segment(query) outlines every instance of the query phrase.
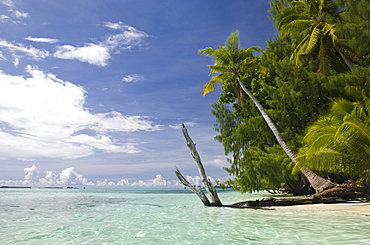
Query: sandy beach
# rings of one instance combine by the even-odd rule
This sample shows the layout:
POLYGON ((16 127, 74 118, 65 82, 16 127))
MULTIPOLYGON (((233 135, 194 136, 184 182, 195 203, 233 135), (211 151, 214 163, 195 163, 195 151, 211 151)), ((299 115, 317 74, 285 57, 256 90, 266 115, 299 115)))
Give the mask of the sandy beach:
POLYGON ((279 209, 282 208, 292 208, 301 209, 303 208, 307 210, 308 209, 327 210, 345 212, 361 214, 363 215, 370 216, 370 202, 351 202, 347 203, 329 204, 319 204, 305 205, 301 205, 285 207, 279 207, 279 209))

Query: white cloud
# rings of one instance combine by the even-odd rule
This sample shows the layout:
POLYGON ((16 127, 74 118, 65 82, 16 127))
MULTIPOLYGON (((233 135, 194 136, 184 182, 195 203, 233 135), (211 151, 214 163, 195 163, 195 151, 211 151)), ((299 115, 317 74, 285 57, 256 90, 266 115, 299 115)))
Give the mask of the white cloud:
POLYGON ((145 81, 146 79, 145 77, 139 74, 132 74, 128 75, 122 78, 122 81, 125 82, 138 82, 145 81))
MULTIPOLYGON (((98 180, 94 182, 88 180, 83 175, 76 172, 74 167, 67 168, 56 174, 51 171, 46 171, 45 176, 40 178, 40 172, 34 164, 32 167, 25 168, 24 171, 25 175, 24 180, 0 180, 0 186, 13 186, 52 187, 63 187, 72 186, 81 187, 85 186, 94 187, 123 188, 161 188, 183 188, 182 184, 177 180, 166 180, 158 173, 154 179, 146 180, 140 180, 131 182, 127 179, 121 179, 116 182, 106 180, 98 180)), ((192 184, 198 186, 203 186, 202 179, 198 176, 193 177, 191 176, 184 177, 192 184)), ((210 181, 215 184, 215 179, 209 177, 210 181)))
POLYGON ((111 23, 109 22, 104 25, 113 30, 120 30, 121 33, 113 35, 108 35, 105 41, 101 42, 97 44, 91 43, 85 44, 85 46, 77 47, 69 45, 57 46, 57 50, 54 54, 54 57, 65 59, 73 59, 88 63, 94 65, 101 66, 103 67, 108 65, 108 61, 111 57, 111 53, 120 53, 120 50, 125 50, 132 49, 136 47, 141 47, 145 46, 146 42, 144 41, 149 35, 142 31, 137 30, 133 27, 126 25, 121 22, 115 23, 111 23))
MULTIPOLYGON (((40 172, 34 164, 32 167, 25 168, 24 171, 25 175, 24 180, 0 180, 0 186, 14 186, 51 187, 60 187, 75 186, 80 187, 84 186, 97 187, 120 187, 118 188, 127 187, 143 187, 181 187, 181 184, 176 180, 166 181, 159 173, 154 179, 148 180, 142 180, 131 182, 127 179, 121 179, 116 182, 105 180, 98 180, 95 182, 88 181, 83 175, 76 172, 74 167, 67 168, 56 174, 51 171, 46 171, 45 176, 40 178, 40 172)), ((197 180, 201 178, 197 177, 194 178, 187 176, 189 181, 197 180)))
POLYGON ((123 27, 123 22, 114 23, 108 22, 107 21, 104 25, 104 26, 110 28, 108 29, 117 30, 121 30, 123 27))
MULTIPOLYGON (((179 124, 173 125, 169 125, 169 127, 176 130, 181 129, 182 129, 182 125, 180 122, 179 124)), ((196 123, 194 122, 186 122, 184 123, 186 127, 192 127, 196 125, 196 123)))
POLYGON ((11 8, 14 6, 14 1, 12 0, 0 0, 0 4, 1 3, 11 8))
POLYGON ((52 43, 55 43, 59 41, 58 39, 46 38, 42 38, 30 37, 26 37, 28 38, 24 38, 24 39, 34 42, 52 43))
MULTIPOLYGON (((10 54, 13 60, 13 65, 18 66, 20 57, 25 57, 30 58, 36 60, 44 59, 50 55, 48 51, 38 49, 32 46, 25 47, 23 44, 17 43, 12 43, 7 41, 3 39, 0 39, 0 48, 3 48, 6 52, 10 54)), ((4 53, 1 53, 3 56, 4 57, 4 53)))
POLYGON ((74 59, 91 64, 99 66, 105 66, 107 65, 107 61, 111 58, 109 51, 106 47, 102 45, 92 44, 87 44, 86 46, 80 47, 76 47, 69 45, 57 46, 57 50, 54 54, 55 57, 63 59, 74 59))
POLYGON ((145 39, 149 37, 149 35, 148 34, 133 27, 125 24, 122 22, 114 23, 109 22, 105 23, 106 28, 107 27, 114 30, 119 30, 122 32, 120 33, 115 35, 111 35, 107 37, 106 41, 104 42, 107 47, 111 50, 115 52, 119 52, 119 50, 131 49, 137 47, 142 47, 146 45, 145 39))
POLYGON ((25 12, 23 12, 16 10, 11 10, 11 11, 14 17, 15 16, 17 18, 28 18, 29 16, 29 14, 25 12))
POLYGON ((32 46, 26 47, 25 46, 21 44, 17 44, 11 43, 3 39, 0 39, 0 47, 2 47, 7 50, 8 50, 13 53, 22 53, 32 58, 37 59, 41 59, 46 57, 49 56, 49 52, 44 50, 40 50, 32 46))
POLYGON ((3 54, 1 50, 0 52, 0 60, 6 60, 5 56, 3 54))
MULTIPOLYGON (((27 46, 27 47, 20 43, 10 42, 0 38, 0 48, 7 52, 12 58, 12 62, 16 67, 19 65, 20 59, 25 57, 37 60, 52 56, 56 58, 72 60, 77 60, 94 65, 103 67, 108 65, 108 61, 113 53, 118 54, 122 50, 130 50, 137 47, 140 48, 146 46, 145 38, 149 37, 149 35, 130 26, 126 25, 121 22, 116 23, 106 23, 105 26, 111 29, 120 31, 120 33, 112 35, 108 35, 102 42, 94 43, 87 43, 82 46, 62 45, 56 47, 56 51, 51 55, 49 51, 38 49, 32 46, 27 46)), ((39 37, 25 37, 26 40, 34 42, 55 43, 59 41, 58 39, 39 37)), ((11 12, 18 18, 24 18, 28 17, 28 14, 15 10, 11 12)), ((10 21, 10 17, 6 15, 0 15, 0 22, 6 22, 10 21)), ((132 79, 141 80, 146 78, 134 73, 132 79)), ((5 61, 5 58, 0 57, 5 61)))
POLYGON ((136 116, 125 116, 118 112, 102 113, 93 114, 84 107, 86 91, 81 87, 59 79, 54 74, 47 74, 29 65, 26 70, 30 74, 26 77, 8 75, 0 72, 0 123, 4 126, 0 130, 0 156, 7 158, 17 158, 32 159, 36 157, 46 157, 70 159, 88 156, 92 154, 97 150, 108 152, 134 153, 139 151, 136 143, 123 143, 113 139, 112 132, 158 131, 158 126, 153 125, 146 117, 136 116))
POLYGON ((155 129, 157 131, 158 127, 153 128, 150 121, 146 121, 147 117, 143 116, 125 116, 118 112, 114 111, 109 113, 101 113, 95 114, 97 120, 96 124, 91 126, 92 129, 98 132, 117 131, 132 132, 140 130, 146 131, 155 129))
POLYGON ((37 182, 38 178, 39 171, 38 170, 36 166, 31 166, 33 167, 25 168, 24 170, 25 174, 26 174, 24 178, 25 179, 24 184, 32 184, 37 182))
POLYGON ((0 16, 0 21, 3 22, 7 22, 9 20, 9 16, 2 14, 0 16))
POLYGON ((20 10, 14 10, 14 2, 16 1, 8 0, 0 0, 0 3, 6 5, 7 9, 6 10, 9 14, 10 12, 9 16, 4 14, 0 15, 0 21, 4 23, 9 23, 18 24, 22 23, 19 19, 29 18, 29 13, 18 11, 20 10))

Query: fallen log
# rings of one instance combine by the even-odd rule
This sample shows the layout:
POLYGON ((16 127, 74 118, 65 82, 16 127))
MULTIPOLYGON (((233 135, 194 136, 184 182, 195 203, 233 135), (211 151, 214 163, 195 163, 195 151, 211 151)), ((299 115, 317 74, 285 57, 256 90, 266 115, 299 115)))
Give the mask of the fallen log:
POLYGON ((298 205, 317 204, 321 203, 326 204, 341 203, 345 203, 351 201, 344 199, 335 197, 319 198, 302 198, 304 199, 296 198, 274 198, 270 197, 268 198, 264 198, 260 200, 249 201, 245 201, 236 203, 229 205, 225 205, 225 207, 238 208, 259 208, 275 206, 291 206, 298 205))

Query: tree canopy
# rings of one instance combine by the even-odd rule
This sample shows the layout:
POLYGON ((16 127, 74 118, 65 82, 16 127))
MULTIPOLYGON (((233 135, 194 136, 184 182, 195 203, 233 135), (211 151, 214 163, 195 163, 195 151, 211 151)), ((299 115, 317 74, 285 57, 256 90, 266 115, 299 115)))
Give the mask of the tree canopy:
MULTIPOLYGON (((370 54, 370 0, 343 0, 339 1, 319 0, 270 0, 271 17, 280 33, 273 40, 268 40, 266 49, 262 51, 254 47, 245 50, 238 41, 236 47, 219 46, 218 49, 207 48, 200 51, 200 54, 217 55, 219 63, 210 66, 211 74, 216 73, 204 88, 204 94, 211 92, 216 85, 220 85, 222 90, 217 102, 213 104, 211 112, 216 118, 215 130, 219 133, 216 138, 224 146, 225 154, 230 155, 230 167, 225 168, 234 179, 234 185, 242 191, 283 188, 294 193, 302 193, 310 190, 310 185, 301 174, 294 174, 292 161, 283 151, 258 110, 251 100, 241 99, 242 90, 236 81, 233 71, 238 70, 238 74, 244 85, 259 102, 275 124, 282 137, 293 152, 300 152, 300 160, 323 177, 329 177, 334 181, 339 181, 350 177, 357 180, 370 171, 369 164, 353 158, 345 158, 347 162, 352 162, 351 167, 343 168, 344 160, 332 160, 329 165, 317 165, 317 161, 306 162, 302 160, 310 152, 306 149, 318 149, 310 147, 315 141, 312 137, 312 128, 317 127, 324 118, 332 118, 333 108, 333 101, 343 101, 354 106, 352 110, 360 108, 368 113, 368 109, 364 103, 369 96, 370 54), (225 50, 231 53, 237 50, 242 55, 233 57, 226 56, 225 50), (240 60, 244 60, 245 56, 249 65, 247 70, 240 60), (261 56, 253 57, 252 51, 262 52, 261 56), (356 166, 357 171, 348 171, 356 166), (347 65, 349 60, 354 69, 347 65), (228 69, 219 70, 226 65, 228 69)), ((359 127, 365 128, 370 124, 367 118, 359 127)), ((356 141, 346 141, 355 148, 356 141)), ((322 156, 316 154, 317 159, 322 156)), ((352 135, 351 139, 358 138, 352 135)), ((337 122, 336 126, 341 127, 337 122)))

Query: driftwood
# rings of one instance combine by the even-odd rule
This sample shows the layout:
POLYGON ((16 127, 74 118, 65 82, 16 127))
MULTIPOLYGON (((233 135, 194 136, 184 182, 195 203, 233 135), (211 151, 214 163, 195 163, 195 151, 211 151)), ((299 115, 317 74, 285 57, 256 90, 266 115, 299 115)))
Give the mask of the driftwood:
POLYGON ((273 198, 269 197, 271 198, 264 198, 260 200, 239 202, 231 205, 227 205, 227 207, 236 208, 258 208, 276 206, 289 206, 298 205, 315 204, 324 203, 322 204, 342 203, 349 202, 349 200, 343 199, 337 197, 317 198, 306 198, 302 199, 296 198, 273 198))
POLYGON ((264 198, 260 200, 239 202, 227 206, 227 207, 238 208, 259 208, 275 206, 291 206, 295 205, 316 204, 322 203, 322 204, 345 203, 352 201, 368 202, 368 200, 352 190, 348 188, 344 187, 336 187, 324 191, 320 193, 317 193, 310 198, 264 198))
POLYGON ((197 165, 200 175, 203 184, 210 196, 211 200, 211 203, 205 195, 200 187, 197 187, 190 184, 184 177, 177 168, 175 172, 180 181, 184 186, 188 187, 191 191, 195 192, 202 201, 206 206, 222 206, 221 200, 219 198, 217 194, 217 192, 215 188, 208 177, 207 176, 199 155, 196 149, 196 145, 195 144, 190 137, 184 124, 182 124, 182 130, 187 143, 187 145, 191 152, 191 154, 197 165))

